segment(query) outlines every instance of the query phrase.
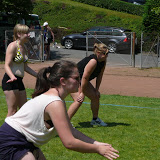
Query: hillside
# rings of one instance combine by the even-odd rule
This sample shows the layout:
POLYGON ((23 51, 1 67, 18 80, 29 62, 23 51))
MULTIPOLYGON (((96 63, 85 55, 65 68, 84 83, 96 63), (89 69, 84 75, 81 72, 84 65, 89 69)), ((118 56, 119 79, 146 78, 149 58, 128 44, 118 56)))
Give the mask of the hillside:
POLYGON ((114 11, 93 6, 69 0, 50 0, 46 1, 40 0, 36 0, 36 5, 35 3, 33 13, 38 14, 41 20, 41 25, 44 21, 48 21, 50 26, 55 29, 59 26, 69 28, 62 34, 66 34, 76 32, 81 32, 91 27, 96 26, 111 26, 127 28, 132 30, 132 31, 137 33, 138 36, 141 31, 142 17, 124 13, 114 11))

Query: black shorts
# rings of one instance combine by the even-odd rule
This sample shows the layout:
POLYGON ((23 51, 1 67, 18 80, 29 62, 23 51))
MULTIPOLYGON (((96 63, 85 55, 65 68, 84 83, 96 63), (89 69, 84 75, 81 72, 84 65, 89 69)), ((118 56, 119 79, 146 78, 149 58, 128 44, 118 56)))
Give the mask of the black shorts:
POLYGON ((25 90, 25 88, 22 80, 24 79, 22 77, 14 76, 18 79, 17 80, 12 82, 6 83, 10 78, 5 72, 3 79, 2 80, 2 87, 3 91, 9 90, 7 91, 14 90, 19 90, 20 91, 25 90))
POLYGON ((33 143, 27 141, 26 137, 19 132, 17 131, 5 122, 0 128, 0 160, 19 160, 28 152, 33 152, 39 148, 35 147, 33 143))
POLYGON ((44 43, 44 45, 50 45, 51 41, 51 38, 48 38, 47 43, 44 43))

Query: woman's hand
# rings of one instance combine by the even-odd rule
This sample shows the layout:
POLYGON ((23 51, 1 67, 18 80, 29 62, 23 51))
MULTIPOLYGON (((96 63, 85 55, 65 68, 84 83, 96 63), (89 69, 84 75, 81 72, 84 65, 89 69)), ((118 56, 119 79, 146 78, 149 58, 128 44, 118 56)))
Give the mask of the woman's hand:
POLYGON ((84 99, 85 95, 81 92, 77 98, 77 101, 80 103, 82 103, 84 99))
POLYGON ((18 79, 14 76, 5 83, 9 83, 17 80, 18 79))
POLYGON ((105 157, 110 160, 111 160, 115 159, 119 157, 119 155, 115 153, 120 153, 112 147, 111 144, 101 142, 95 141, 94 144, 99 146, 99 154, 105 157))
POLYGON ((99 145, 99 149, 97 150, 99 150, 99 154, 110 160, 116 159, 120 156, 116 153, 120 153, 118 151, 114 149, 111 145, 99 145))

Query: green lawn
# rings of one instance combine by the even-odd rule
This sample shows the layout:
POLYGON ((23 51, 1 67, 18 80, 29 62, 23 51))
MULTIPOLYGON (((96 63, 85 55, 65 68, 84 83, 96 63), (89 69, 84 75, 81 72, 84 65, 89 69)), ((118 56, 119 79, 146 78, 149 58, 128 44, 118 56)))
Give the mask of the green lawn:
MULTIPOLYGON (((160 154, 160 147, 159 143, 160 135, 160 118, 160 99, 158 98, 129 97, 128 96, 112 95, 102 95, 99 115, 104 122, 108 123, 108 127, 91 127, 90 123, 92 116, 88 99, 86 98, 84 103, 79 110, 75 116, 73 117, 72 122, 76 128, 84 133, 89 136, 99 141, 110 143, 115 149, 119 150, 120 154, 119 160, 159 160, 160 154)), ((65 149, 60 140, 58 136, 51 141, 47 144, 42 147, 41 148, 45 155, 48 160, 91 160, 95 159, 100 160, 104 158, 96 154, 85 154, 79 153, 65 149)), ((0 89, 0 114, 1 112, 0 121, 0 126, 4 121, 7 110, 5 98, 1 88, 0 89)), ((66 99, 67 108, 71 103, 72 99, 68 96, 66 99)), ((31 97, 32 90, 27 88, 27 93, 28 97, 31 97)))

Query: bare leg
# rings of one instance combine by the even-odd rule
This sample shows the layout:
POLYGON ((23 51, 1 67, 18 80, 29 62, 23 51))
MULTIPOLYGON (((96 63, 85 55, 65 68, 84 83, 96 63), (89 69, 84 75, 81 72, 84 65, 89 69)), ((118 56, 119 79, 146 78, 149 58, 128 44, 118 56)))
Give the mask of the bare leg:
POLYGON ((23 158, 20 160, 36 160, 34 156, 31 152, 27 152, 27 154, 25 154, 23 158))
POLYGON ((24 89, 23 91, 19 91, 18 104, 19 108, 21 108, 27 101, 26 91, 24 89))
POLYGON ((47 44, 46 46, 46 44, 44 45, 45 55, 46 56, 45 60, 47 60, 48 56, 47 44))
POLYGON ((12 91, 4 91, 5 97, 6 95, 6 100, 8 108, 8 112, 7 117, 12 115, 16 113, 17 112, 17 108, 20 107, 27 101, 25 89, 24 91, 14 90, 10 90, 12 91))
POLYGON ((96 93, 96 91, 92 84, 89 82, 88 83, 88 84, 84 92, 84 93, 91 101, 91 108, 93 116, 93 118, 97 118, 98 117, 99 107, 99 98, 96 93))
POLYGON ((75 114, 81 105, 83 103, 81 103, 77 101, 77 97, 79 96, 79 92, 75 92, 77 93, 71 93, 71 97, 72 97, 74 101, 70 106, 68 110, 68 114, 70 121, 71 119, 75 114))
POLYGON ((27 154, 25 154, 23 158, 20 160, 46 160, 46 159, 44 155, 40 149, 35 150, 32 154, 31 152, 27 152, 27 154))
POLYGON ((33 154, 36 159, 37 160, 46 160, 46 159, 44 155, 40 149, 38 149, 34 151, 33 154))
POLYGON ((47 61, 50 57, 50 45, 46 45, 46 49, 47 59, 46 57, 47 61))
POLYGON ((50 45, 48 45, 48 59, 50 59, 50 45))

